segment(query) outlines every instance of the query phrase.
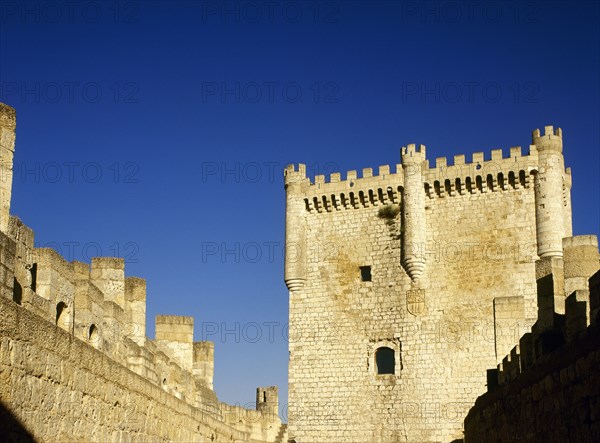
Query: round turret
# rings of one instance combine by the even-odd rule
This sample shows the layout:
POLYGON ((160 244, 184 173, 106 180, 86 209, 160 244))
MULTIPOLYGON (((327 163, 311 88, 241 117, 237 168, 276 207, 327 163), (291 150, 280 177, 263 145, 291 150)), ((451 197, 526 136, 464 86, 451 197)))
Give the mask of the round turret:
POLYGON ((306 278, 306 261, 307 247, 306 249, 305 210, 304 201, 302 189, 307 180, 306 177, 306 166, 301 163, 296 171, 294 165, 289 165, 284 171, 284 179, 286 194, 286 224, 285 229, 286 237, 284 275, 284 279, 289 291, 296 292, 300 290, 304 285, 306 278))
POLYGON ((538 128, 533 132, 532 141, 538 152, 538 170, 535 176, 536 231, 537 235, 537 250, 540 258, 551 256, 563 256, 562 240, 565 235, 565 213, 566 209, 564 196, 565 176, 564 159, 562 153, 563 148, 562 133, 560 128, 555 129, 551 126, 546 126, 543 137, 538 128))
POLYGON ((403 264, 407 273, 414 282, 419 280, 425 268, 425 257, 424 253, 426 238, 425 195, 423 180, 423 167, 426 160, 426 149, 424 145, 409 144, 401 149, 401 156, 404 175, 403 202, 403 236, 402 240, 403 264))

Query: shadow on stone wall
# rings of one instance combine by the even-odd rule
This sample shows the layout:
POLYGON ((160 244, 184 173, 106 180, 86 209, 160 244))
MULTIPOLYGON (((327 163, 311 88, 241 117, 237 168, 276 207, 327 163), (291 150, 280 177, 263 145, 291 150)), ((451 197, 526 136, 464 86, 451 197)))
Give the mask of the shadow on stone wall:
POLYGON ((1 441, 8 443, 35 443, 36 441, 19 420, 6 406, 1 400, 0 402, 0 435, 2 436, 1 441))

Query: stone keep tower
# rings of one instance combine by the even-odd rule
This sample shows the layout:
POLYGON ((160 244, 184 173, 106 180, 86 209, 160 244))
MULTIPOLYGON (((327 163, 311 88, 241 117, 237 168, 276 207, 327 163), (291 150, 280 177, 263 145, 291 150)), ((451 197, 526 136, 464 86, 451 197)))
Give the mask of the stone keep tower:
POLYGON ((343 181, 339 173, 307 179, 305 165, 290 165, 283 171, 286 190, 286 242, 285 279, 290 295, 289 436, 297 442, 340 442, 451 441, 462 437, 462 422, 471 404, 486 388, 485 369, 496 366, 537 318, 536 264, 539 257, 561 257, 563 238, 571 236, 570 169, 564 170, 561 130, 547 125, 543 135, 536 129, 528 155, 522 155, 520 147, 511 147, 508 157, 498 148, 487 158, 476 152, 468 163, 463 155, 456 155, 452 165, 440 157, 431 168, 423 145, 408 145, 401 150, 401 162, 392 173, 390 166, 380 166, 377 174, 367 167, 360 178, 356 171, 348 171, 343 181))

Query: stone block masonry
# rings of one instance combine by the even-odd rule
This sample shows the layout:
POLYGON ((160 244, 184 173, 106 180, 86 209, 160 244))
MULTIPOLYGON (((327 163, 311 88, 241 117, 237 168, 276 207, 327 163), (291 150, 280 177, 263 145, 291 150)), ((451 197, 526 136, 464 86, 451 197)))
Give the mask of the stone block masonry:
POLYGON ((563 238, 571 236, 570 170, 564 168, 562 130, 550 126, 534 131, 527 156, 517 147, 493 150, 488 156, 478 151, 467 163, 464 155, 456 155, 452 164, 445 158, 438 158, 432 167, 426 157, 432 150, 415 143, 401 148, 401 164, 357 171, 308 178, 305 165, 289 165, 284 172, 286 195, 286 248, 285 279, 290 297, 289 436, 297 442, 447 442, 463 438, 463 418, 475 399, 484 392, 488 381, 486 369, 498 365, 535 321, 538 313, 536 260, 563 260, 563 238))
POLYGON ((569 441, 588 442, 600 441, 600 326, 598 320, 589 315, 592 310, 588 294, 597 292, 600 286, 600 263, 596 240, 590 236, 574 237, 563 243, 565 261, 563 274, 569 275, 575 268, 580 276, 587 278, 566 298, 564 314, 556 313, 557 318, 565 317, 553 324, 534 325, 532 332, 524 335, 519 343, 494 371, 489 371, 498 378, 488 385, 488 392, 478 398, 465 419, 465 442, 565 442, 569 441), (586 258, 588 269, 577 266, 577 262, 586 258), (596 244, 595 253, 587 247, 591 244, 596 244), (566 248, 577 248, 568 254, 566 248))
POLYGON ((213 389, 214 361, 214 343, 193 341, 193 317, 157 315, 155 341, 146 337, 146 280, 136 277, 125 277, 124 259, 111 257, 94 257, 90 263, 69 262, 50 248, 34 248, 34 233, 16 217, 10 215, 11 176, 16 124, 15 111, 4 104, 0 105, 0 213, 0 441, 77 442, 280 442, 286 440, 286 428, 271 407, 278 404, 276 387, 266 388, 266 405, 263 401, 253 410, 228 405, 219 401, 213 389))

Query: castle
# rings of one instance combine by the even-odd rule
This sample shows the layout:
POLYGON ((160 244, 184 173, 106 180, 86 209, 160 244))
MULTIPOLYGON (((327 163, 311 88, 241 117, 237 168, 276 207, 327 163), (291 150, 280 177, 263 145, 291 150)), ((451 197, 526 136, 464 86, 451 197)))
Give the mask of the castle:
POLYGON ((16 121, 15 110, 0 102, 0 265, 1 275, 0 318, 0 432, 3 441, 78 442, 84 441, 121 442, 175 441, 196 442, 282 442, 287 440, 286 427, 278 418, 278 391, 276 386, 258 388, 256 394, 256 411, 220 403, 213 389, 214 343, 193 340, 194 319, 186 316, 157 316, 155 340, 146 337, 146 283, 144 279, 125 276, 123 258, 93 257, 91 264, 67 261, 51 248, 34 248, 34 233, 16 217, 10 215, 12 176, 16 121))
POLYGON ((390 166, 381 166, 376 176, 370 168, 358 173, 307 178, 305 165, 289 165, 284 172, 286 195, 286 251, 284 277, 290 296, 289 426, 278 418, 278 387, 258 387, 255 411, 220 403, 213 388, 214 343, 193 340, 193 317, 157 315, 155 340, 146 337, 146 285, 143 279, 125 276, 124 259, 97 256, 88 263, 68 262, 52 249, 34 247, 34 232, 10 213, 16 118, 14 109, 0 103, 0 434, 7 441, 151 441, 289 443, 330 442, 426 442, 553 441, 596 441, 600 440, 600 257, 596 236, 571 236, 571 170, 564 168, 562 130, 551 127, 534 131, 528 156, 515 146, 506 157, 497 149, 488 158, 477 152, 468 163, 463 155, 455 156, 452 166, 442 157, 430 168, 424 146, 408 145, 401 150, 401 162, 392 173, 390 166))
MULTIPOLYGON (((600 267, 597 238, 593 236, 572 237, 571 200, 571 170, 564 167, 562 130, 547 125, 542 133, 536 129, 527 156, 516 146, 507 155, 499 148, 487 156, 479 151, 467 162, 464 155, 456 155, 452 165, 444 158, 437 158, 432 168, 427 159, 425 146, 410 144, 401 149, 401 161, 393 172, 389 166, 381 166, 375 175, 371 168, 348 172, 343 180, 339 173, 308 179, 305 165, 289 165, 284 172, 286 195, 286 243, 285 280, 290 296, 289 429, 290 442, 447 442, 463 440, 463 420, 477 398, 489 388, 516 376, 524 369, 559 345, 548 346, 548 330, 564 331, 558 319, 565 319, 565 299, 576 290, 577 321, 566 321, 570 328, 588 326, 580 311, 590 278, 600 267), (525 343, 529 365, 519 365, 519 339, 534 326, 525 343)), ((493 409, 470 413, 471 441, 509 441, 495 434, 493 409)), ((510 418, 503 430, 511 431, 510 418)))

